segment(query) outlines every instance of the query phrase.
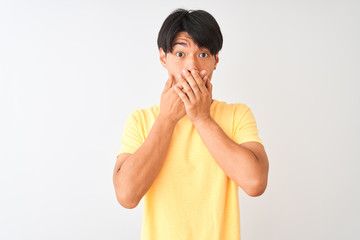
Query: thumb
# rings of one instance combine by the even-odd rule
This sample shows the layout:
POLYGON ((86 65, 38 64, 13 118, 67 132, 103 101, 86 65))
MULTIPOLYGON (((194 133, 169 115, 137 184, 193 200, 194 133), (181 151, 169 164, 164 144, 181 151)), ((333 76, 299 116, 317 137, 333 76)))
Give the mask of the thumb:
POLYGON ((174 86, 175 82, 174 80, 174 76, 173 75, 169 75, 170 84, 170 88, 174 86))

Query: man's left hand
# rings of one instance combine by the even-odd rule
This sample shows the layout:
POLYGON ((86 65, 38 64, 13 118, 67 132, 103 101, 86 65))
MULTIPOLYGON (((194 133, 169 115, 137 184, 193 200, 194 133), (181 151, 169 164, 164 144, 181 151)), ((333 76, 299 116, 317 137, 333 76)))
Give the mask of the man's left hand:
POLYGON ((193 124, 206 120, 211 118, 210 113, 210 108, 212 101, 212 85, 207 75, 205 74, 204 78, 201 78, 200 73, 194 69, 190 72, 184 69, 178 77, 180 83, 174 86, 175 90, 183 102, 185 106, 186 113, 193 124), (181 85, 183 89, 181 90, 178 85, 181 85))

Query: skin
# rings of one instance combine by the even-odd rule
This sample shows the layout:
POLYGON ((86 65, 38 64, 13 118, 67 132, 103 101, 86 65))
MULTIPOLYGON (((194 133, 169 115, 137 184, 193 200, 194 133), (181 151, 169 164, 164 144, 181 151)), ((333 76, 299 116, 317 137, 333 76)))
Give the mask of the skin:
MULTIPOLYGON (((160 48, 159 53, 160 57, 160 61, 164 68, 168 71, 169 79, 172 83, 172 92, 176 94, 176 89, 174 86, 178 87, 185 92, 186 85, 183 76, 184 72, 191 71, 201 77, 206 87, 210 87, 210 83, 212 78, 212 74, 216 67, 219 61, 218 54, 212 55, 208 49, 204 48, 199 48, 194 42, 189 35, 185 32, 179 32, 175 37, 173 43, 173 48, 171 53, 165 53, 163 49, 160 48)), ((185 115, 185 108, 182 101, 179 96, 176 103, 179 104, 178 111, 183 114, 182 117, 185 115)), ((212 97, 210 96, 211 101, 209 106, 209 108, 212 102, 212 97)))
POLYGON ((219 61, 218 54, 212 55, 207 48, 199 48, 187 33, 182 32, 175 36, 172 53, 165 53, 161 48, 159 52, 161 65, 168 71, 169 76, 161 96, 159 114, 145 141, 133 154, 125 153, 119 155, 115 164, 113 176, 113 181, 116 194, 119 203, 126 208, 133 208, 137 206, 143 196, 151 186, 161 168, 176 124, 186 114, 191 121, 215 160, 227 175, 231 179, 251 197, 260 196, 265 190, 267 185, 269 162, 264 148, 259 142, 249 142, 238 144, 228 137, 217 123, 211 118, 210 111, 212 100, 212 74, 219 61))
POLYGON ((179 74, 182 74, 183 69, 192 71, 193 70, 201 72, 202 77, 207 76, 209 81, 211 81, 213 71, 215 70, 219 60, 218 54, 212 56, 208 49, 204 48, 199 48, 194 42, 189 35, 185 32, 181 32, 176 35, 172 45, 173 47, 171 54, 170 52, 166 53, 160 48, 159 52, 160 56, 160 61, 164 68, 168 71, 169 77, 175 77, 175 83, 178 83, 180 79, 178 78, 179 74))

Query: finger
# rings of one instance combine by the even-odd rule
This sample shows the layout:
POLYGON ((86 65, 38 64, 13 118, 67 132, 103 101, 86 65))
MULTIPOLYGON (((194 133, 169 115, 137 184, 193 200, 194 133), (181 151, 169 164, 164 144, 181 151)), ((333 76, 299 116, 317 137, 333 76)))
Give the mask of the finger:
POLYGON ((205 71, 207 70, 203 70, 200 72, 200 76, 203 80, 204 78, 205 77, 207 72, 205 71))
POLYGON ((210 84, 208 76, 205 76, 204 79, 204 84, 208 92, 209 92, 210 85, 208 84, 210 84))
POLYGON ((200 96, 201 92, 197 83, 192 74, 188 71, 184 69, 183 71, 183 75, 184 75, 186 81, 187 81, 191 88, 195 96, 198 97, 200 96))
POLYGON ((207 76, 205 76, 204 79, 205 84, 208 90, 210 87, 210 85, 208 84, 210 84, 209 80, 207 76))
POLYGON ((163 93, 168 91, 171 87, 173 82, 173 76, 169 75, 169 77, 166 83, 164 88, 163 93))
POLYGON ((186 107, 190 102, 189 98, 185 95, 186 94, 182 92, 179 88, 180 87, 174 86, 175 91, 181 99, 186 107))
POLYGON ((205 86, 204 81, 200 76, 198 72, 199 71, 193 70, 192 69, 191 73, 196 82, 196 84, 199 89, 201 93, 204 93, 206 90, 205 86))
POLYGON ((175 79, 173 75, 169 75, 169 78, 171 81, 170 89, 175 83, 175 79))
POLYGON ((180 74, 179 76, 179 81, 181 84, 183 88, 183 92, 184 92, 184 90, 187 95, 190 101, 194 101, 196 97, 194 93, 192 88, 190 87, 188 82, 181 78, 183 78, 180 74))
POLYGON ((173 90, 175 94, 175 87, 177 87, 179 89, 187 96, 187 94, 185 90, 181 84, 179 85, 174 85, 173 90))
POLYGON ((206 85, 209 93, 212 99, 212 87, 213 87, 208 77, 206 75, 206 81, 207 79, 206 85))
MULTIPOLYGON (((187 93, 186 92, 183 86, 182 87, 182 83, 178 83, 175 85, 173 85, 179 88, 183 93, 187 93)), ((175 92, 175 87, 174 90, 175 92)))
MULTIPOLYGON (((187 82, 185 80, 181 80, 180 82, 180 80, 175 84, 173 85, 177 87, 185 94, 186 94, 186 92, 182 84, 182 82, 187 82)), ((173 88, 174 93, 175 92, 175 88, 173 88)))

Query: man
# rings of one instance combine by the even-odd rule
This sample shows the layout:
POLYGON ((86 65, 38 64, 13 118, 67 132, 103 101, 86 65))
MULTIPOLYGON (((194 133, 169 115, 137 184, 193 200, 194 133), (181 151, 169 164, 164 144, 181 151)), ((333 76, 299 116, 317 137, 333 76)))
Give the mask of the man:
POLYGON ((212 74, 219 60, 218 54, 222 46, 222 35, 216 20, 208 13, 202 10, 192 11, 178 9, 169 15, 162 25, 158 37, 158 45, 161 63, 168 72, 169 78, 161 95, 160 104, 156 104, 149 108, 134 110, 129 116, 126 122, 114 170, 113 180, 117 199, 124 208, 135 208, 144 196, 144 210, 142 232, 142 239, 153 240, 175 240, 179 239, 216 240, 240 239, 240 230, 238 196, 239 185, 249 196, 259 196, 266 190, 268 175, 268 159, 258 133, 256 122, 250 108, 243 104, 229 104, 212 98, 212 74))

